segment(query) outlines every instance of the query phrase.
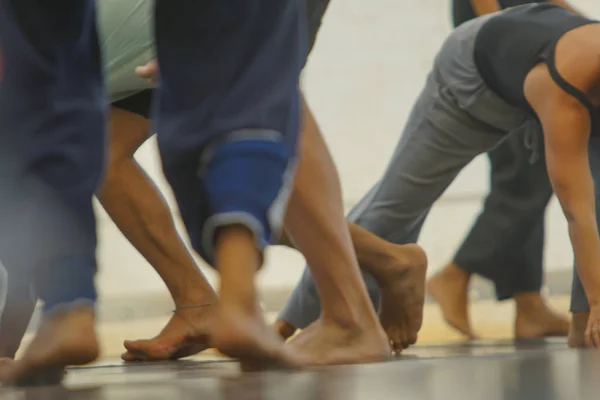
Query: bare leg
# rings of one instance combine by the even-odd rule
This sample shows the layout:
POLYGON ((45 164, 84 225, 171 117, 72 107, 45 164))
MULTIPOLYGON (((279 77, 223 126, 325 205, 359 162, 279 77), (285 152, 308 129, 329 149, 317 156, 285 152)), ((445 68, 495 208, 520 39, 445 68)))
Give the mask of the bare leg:
MULTIPOLYGON (((427 262, 425 254, 418 245, 395 245, 377 237, 358 225, 349 222, 350 233, 359 264, 361 269, 372 274, 378 282, 381 290, 381 299, 380 320, 396 351, 400 350, 416 342, 418 332, 421 326, 425 289, 425 281, 427 262)), ((304 114, 305 122, 304 143, 301 149, 301 162, 298 175, 306 171, 307 176, 315 175, 307 164, 309 160, 317 165, 319 161, 313 160, 315 150, 322 147, 327 151, 318 128, 309 110, 304 114)), ((276 321, 275 328, 283 338, 287 339, 295 333, 296 328, 287 321, 276 321)), ((302 182, 297 178, 295 183, 297 193, 308 190, 301 187, 302 182)), ((283 243, 293 246, 288 238, 284 236, 283 243)), ((331 159, 327 152, 322 160, 331 159)))
POLYGON ((569 332, 569 322, 567 318, 556 313, 547 305, 539 292, 533 292, 529 293, 519 293, 514 296, 516 304, 515 338, 533 338, 549 336, 567 336, 569 332))
POLYGON ((240 360, 243 369, 257 369, 278 365, 289 366, 297 364, 289 354, 284 347, 282 339, 266 324, 259 304, 255 284, 255 275, 261 264, 261 256, 257 250, 253 234, 245 227, 235 225, 221 229, 217 236, 216 249, 216 265, 221 275, 220 302, 218 306, 210 343, 223 354, 240 360))
MULTIPOLYGON (((415 343, 422 323, 425 292, 425 284, 427 265, 427 258, 421 247, 415 244, 403 245, 395 245, 376 236, 360 226, 350 222, 349 227, 350 232, 360 267, 364 271, 370 273, 376 280, 379 290, 379 314, 381 323, 396 351, 400 351, 415 343)), ((275 329, 285 340, 296 333, 297 328, 288 321, 278 320, 275 324, 275 329)), ((283 244, 292 246, 288 238, 284 237, 283 244)))
POLYGON ((428 289, 439 305, 448 324, 470 339, 475 337, 468 315, 468 281, 473 274, 485 277, 494 283, 498 300, 513 298, 517 301, 516 337, 544 336, 546 332, 551 333, 564 332, 566 320, 562 320, 545 305, 540 294, 543 275, 544 211, 552 194, 552 189, 543 160, 543 146, 534 146, 533 150, 524 146, 524 138, 534 144, 537 138, 541 138, 541 132, 525 124, 521 133, 512 135, 504 142, 488 153, 491 169, 490 183, 492 188, 485 200, 483 209, 450 264, 429 280, 428 289), (539 156, 538 162, 531 161, 539 156))
POLYGON ((423 320, 427 258, 421 247, 415 244, 401 245, 396 245, 383 240, 358 225, 350 223, 350 231, 359 263, 362 269, 372 275, 377 282, 380 289, 380 306, 379 315, 381 323, 397 352, 415 343, 423 320))
MULTIPOLYGON (((476 338, 471 326, 468 313, 468 286, 470 278, 470 274, 458 266, 451 264, 433 276, 428 283, 428 290, 440 306, 444 317, 448 324, 471 339, 476 338)), ((548 336, 562 336, 567 335, 569 327, 568 319, 553 312, 545 302, 539 292, 517 293, 514 297, 516 304, 515 338, 532 338, 548 336)))
POLYGON ((301 162, 297 172, 294 189, 288 208, 285 223, 286 230, 297 248, 306 257, 316 282, 322 305, 321 317, 289 343, 289 347, 308 364, 334 364, 366 362, 379 360, 390 354, 389 343, 378 321, 361 276, 343 211, 341 187, 335 166, 309 109, 305 103, 303 111, 303 134, 301 144, 301 162))
POLYGON ((471 340, 477 338, 472 328, 469 317, 468 310, 468 290, 470 278, 470 274, 459 266, 455 264, 449 264, 444 268, 429 279, 427 283, 427 288, 429 293, 436 301, 440 306, 444 318, 449 325, 471 340))
POLYGON ((125 341, 125 346, 128 351, 122 356, 125 361, 146 360, 161 360, 185 357, 207 349, 208 331, 211 324, 217 299, 216 295, 200 271, 178 234, 170 211, 159 191, 133 158, 134 153, 148 137, 150 126, 145 118, 118 108, 113 108, 110 129, 110 151, 107 175, 98 196, 103 206, 116 224, 126 237, 157 271, 167 286, 174 300, 176 308, 209 304, 214 306, 195 308, 182 308, 176 311, 167 325, 155 338, 149 340, 125 341))

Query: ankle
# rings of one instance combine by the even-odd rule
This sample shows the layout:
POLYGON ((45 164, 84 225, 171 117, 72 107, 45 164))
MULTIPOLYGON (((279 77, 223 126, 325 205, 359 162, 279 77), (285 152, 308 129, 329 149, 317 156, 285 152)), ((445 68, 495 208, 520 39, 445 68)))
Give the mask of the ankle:
POLYGON ((584 332, 586 330, 589 317, 589 312, 573 312, 572 315, 571 325, 576 331, 580 331, 584 332))
MULTIPOLYGON (((211 314, 215 311, 219 304, 213 303, 215 304, 207 303, 202 304, 197 302, 195 305, 177 305, 173 308, 172 312, 177 315, 184 317, 191 317, 195 316, 202 315, 206 317, 206 314, 211 314)), ((186 304, 192 304, 190 303, 183 303, 186 304)))
POLYGON ((198 274, 184 275, 179 276, 174 280, 172 279, 166 280, 171 283, 167 285, 168 290, 176 304, 181 304, 193 302, 197 302, 214 301, 217 297, 214 289, 202 275, 198 278, 199 271, 198 274))
POLYGON ((548 308, 544 300, 539 292, 521 292, 523 293, 518 293, 513 296, 516 305, 517 313, 526 314, 538 313, 542 310, 547 310, 548 308))
POLYGON ((201 307, 216 306, 219 300, 217 295, 212 289, 209 291, 203 291, 197 290, 200 294, 195 293, 195 294, 186 293, 182 295, 172 295, 176 310, 177 309, 199 308, 201 307))
POLYGON ((471 273, 461 267, 457 264, 452 263, 447 265, 434 275, 434 278, 438 277, 449 283, 458 284, 456 283, 466 286, 468 286, 471 277, 471 273))
POLYGON ((573 313, 568 336, 568 346, 572 348, 581 348, 586 347, 585 340, 585 333, 589 316, 589 313, 577 312, 579 313, 573 313))
POLYGON ((349 330, 353 330, 357 328, 361 328, 375 326, 379 326, 379 320, 373 310, 366 310, 359 312, 356 308, 352 309, 339 307, 334 307, 335 312, 328 312, 324 309, 320 317, 324 323, 344 329, 349 330))
POLYGON ((393 261, 393 253, 392 251, 393 245, 379 238, 368 239, 364 239, 357 244, 355 240, 355 250, 358 262, 361 267, 372 273, 377 273, 383 266, 393 261))
POLYGON ((369 247, 369 252, 357 253, 358 262, 361 268, 369 272, 378 280, 385 279, 386 272, 390 270, 390 267, 394 267, 398 262, 397 254, 394 251, 397 246, 393 244, 381 241, 383 242, 377 246, 373 245, 369 247))
POLYGON ((245 285, 244 287, 236 286, 230 287, 222 284, 219 294, 218 307, 220 314, 225 313, 253 315, 262 313, 262 309, 260 305, 259 298, 256 289, 253 285, 245 285))

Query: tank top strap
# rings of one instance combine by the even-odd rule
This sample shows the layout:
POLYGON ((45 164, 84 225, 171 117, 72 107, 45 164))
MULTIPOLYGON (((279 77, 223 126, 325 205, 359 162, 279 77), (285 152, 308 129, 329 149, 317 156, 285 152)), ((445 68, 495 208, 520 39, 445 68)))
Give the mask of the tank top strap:
POLYGON ((600 108, 594 106, 581 90, 578 89, 564 79, 557 70, 555 62, 555 53, 556 45, 554 45, 551 50, 549 56, 546 60, 546 64, 548 68, 551 77, 559 87, 579 101, 588 111, 590 115, 590 132, 591 136, 600 136, 600 108))
POLYGON ((583 92, 578 89, 564 79, 557 70, 555 60, 556 44, 554 44, 548 56, 545 61, 549 71, 551 77, 558 86, 566 92, 578 100, 581 104, 585 106, 591 114, 597 111, 593 105, 588 99, 583 92))

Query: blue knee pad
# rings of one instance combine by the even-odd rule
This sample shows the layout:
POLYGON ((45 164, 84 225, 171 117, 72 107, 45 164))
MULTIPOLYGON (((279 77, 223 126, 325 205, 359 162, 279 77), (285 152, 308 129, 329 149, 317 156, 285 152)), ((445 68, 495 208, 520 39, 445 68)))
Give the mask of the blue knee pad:
POLYGON ((279 237, 288 200, 292 187, 295 168, 293 149, 284 141, 265 139, 242 138, 220 144, 211 155, 204 176, 205 192, 209 203, 210 215, 204 224, 202 236, 202 250, 209 260, 213 259, 215 234, 218 228, 235 224, 244 225, 254 233, 257 247, 261 251, 279 237))

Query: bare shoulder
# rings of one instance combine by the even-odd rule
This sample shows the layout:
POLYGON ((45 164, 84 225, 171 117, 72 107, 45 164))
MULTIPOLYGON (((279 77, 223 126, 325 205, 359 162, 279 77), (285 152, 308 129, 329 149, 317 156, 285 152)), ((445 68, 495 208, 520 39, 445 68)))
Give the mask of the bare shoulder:
MULTIPOLYGON (((559 75, 570 85, 585 95, 594 105, 600 105, 600 24, 590 24, 575 29, 567 33, 558 41, 553 62, 559 75)), ((554 103, 558 102, 567 105, 579 104, 578 100, 561 88, 552 77, 546 63, 540 63, 533 68, 526 77, 524 88, 525 95, 531 106, 535 109, 541 104, 550 102, 554 103)))

